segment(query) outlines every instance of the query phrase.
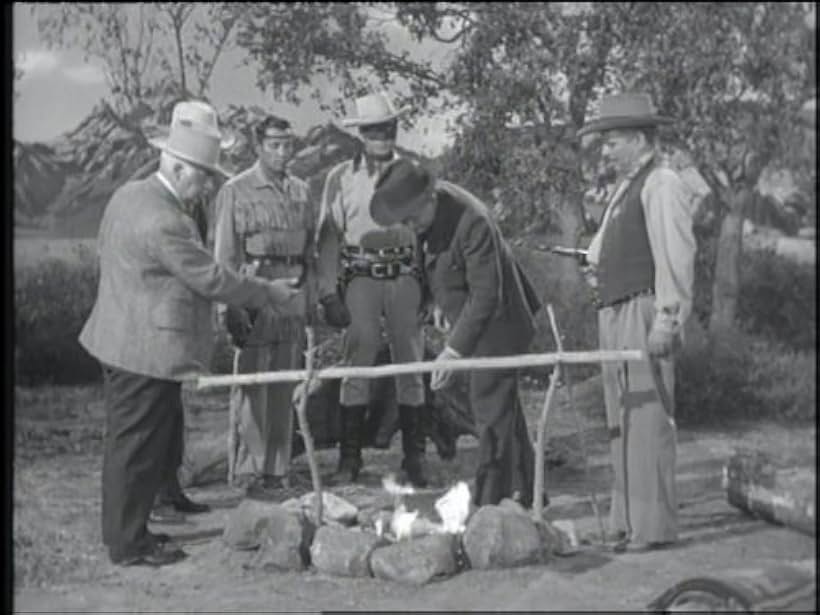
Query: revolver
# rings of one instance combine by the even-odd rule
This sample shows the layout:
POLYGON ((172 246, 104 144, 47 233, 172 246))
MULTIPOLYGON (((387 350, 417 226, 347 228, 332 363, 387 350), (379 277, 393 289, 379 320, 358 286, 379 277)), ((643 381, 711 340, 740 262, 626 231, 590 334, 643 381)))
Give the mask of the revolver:
POLYGON ((572 257, 576 259, 581 266, 585 266, 588 264, 587 257, 588 251, 584 249, 562 247, 560 246, 553 246, 548 248, 550 252, 563 256, 572 257))

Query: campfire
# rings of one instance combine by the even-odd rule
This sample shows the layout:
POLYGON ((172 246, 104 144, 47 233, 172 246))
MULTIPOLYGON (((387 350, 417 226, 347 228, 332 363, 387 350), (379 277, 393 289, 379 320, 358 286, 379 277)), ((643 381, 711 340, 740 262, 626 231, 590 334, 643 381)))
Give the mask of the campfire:
POLYGON ((461 534, 466 528, 466 521, 469 515, 471 497, 467 482, 461 481, 452 487, 435 502, 435 509, 442 521, 436 522, 420 515, 418 510, 408 511, 404 500, 405 496, 415 494, 416 490, 411 486, 404 486, 397 483, 393 474, 384 477, 382 481, 383 488, 394 498, 393 511, 386 520, 382 517, 377 517, 374 522, 376 535, 385 537, 393 542, 433 534, 461 534))

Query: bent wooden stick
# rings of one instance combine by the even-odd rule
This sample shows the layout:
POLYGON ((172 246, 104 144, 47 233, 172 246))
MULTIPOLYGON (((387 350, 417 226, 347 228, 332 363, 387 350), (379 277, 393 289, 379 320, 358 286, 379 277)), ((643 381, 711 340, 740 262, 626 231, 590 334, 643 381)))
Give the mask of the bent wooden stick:
MULTIPOLYGON (((234 486, 236 477, 236 467, 239 443, 239 428, 238 405, 233 400, 229 403, 230 413, 229 418, 228 441, 227 476, 227 481, 230 486, 234 486)), ((241 350, 238 348, 234 348, 233 364, 233 375, 238 374, 239 361, 241 350)))
MULTIPOLYGON (((550 376, 550 380, 541 414, 538 420, 537 426, 533 494, 533 515, 536 520, 543 520, 544 469, 544 443, 546 427, 546 422, 552 402, 553 397, 560 378, 560 363, 557 363, 550 376)), ((552 312, 551 304, 547 309, 552 312)), ((557 332, 553 331, 558 339, 557 332)))
MULTIPOLYGON (((602 519, 600 512, 594 487, 592 483, 589 468, 589 462, 583 435, 583 430, 578 409, 575 405, 572 393, 571 382, 569 370, 565 370, 559 373, 559 383, 561 375, 564 377, 568 402, 574 418, 584 467, 584 474, 590 500, 601 535, 602 543, 606 544, 606 537, 602 519)), ((563 351, 562 339, 559 332, 556 319, 551 305, 548 305, 548 313, 552 330, 556 340, 556 346, 559 352, 563 351)), ((560 369, 560 363, 556 368, 556 370, 560 369)))
MULTIPOLYGON (((352 377, 369 379, 395 375, 428 372, 444 369, 454 371, 493 369, 508 369, 552 365, 559 363, 568 364, 577 364, 607 362, 637 361, 645 359, 645 352, 637 350, 609 350, 522 354, 509 356, 468 358, 445 361, 427 361, 392 364, 368 367, 356 366, 340 366, 326 368, 313 373, 313 378, 330 379, 352 377)), ((291 382, 305 380, 307 375, 306 370, 284 370, 233 375, 202 376, 196 379, 197 389, 278 382, 291 382)))
POLYGON ((314 504, 315 520, 317 527, 322 525, 323 503, 321 480, 315 457, 314 444, 310 430, 307 415, 308 392, 314 375, 313 365, 315 353, 314 329, 311 325, 306 327, 307 346, 304 390, 297 406, 297 417, 303 441, 308 462, 315 495, 314 504))

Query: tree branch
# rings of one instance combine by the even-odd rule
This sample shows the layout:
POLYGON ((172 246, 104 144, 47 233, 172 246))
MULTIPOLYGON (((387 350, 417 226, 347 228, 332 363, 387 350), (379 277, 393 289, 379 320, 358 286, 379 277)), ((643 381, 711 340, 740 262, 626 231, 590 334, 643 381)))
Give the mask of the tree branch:
POLYGON ((230 35, 239 19, 239 11, 234 8, 228 21, 223 23, 223 30, 221 35, 215 45, 211 59, 199 79, 199 89, 198 96, 202 97, 207 92, 211 76, 218 59, 222 52, 228 40, 230 35))

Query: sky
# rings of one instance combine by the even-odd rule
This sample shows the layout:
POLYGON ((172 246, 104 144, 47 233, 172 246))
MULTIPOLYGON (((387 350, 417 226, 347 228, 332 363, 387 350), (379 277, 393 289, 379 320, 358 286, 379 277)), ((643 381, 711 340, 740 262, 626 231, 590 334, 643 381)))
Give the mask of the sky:
MULTIPOLYGON (((48 141, 73 128, 86 117, 93 107, 108 91, 104 74, 99 66, 84 61, 81 50, 73 49, 50 49, 40 40, 35 19, 30 13, 29 3, 15 3, 13 9, 13 50, 15 61, 24 71, 23 78, 16 85, 17 96, 13 109, 13 137, 24 142, 48 141)), ((289 118, 298 132, 303 135, 310 127, 334 119, 341 128, 340 120, 319 109, 318 102, 307 99, 299 107, 273 101, 256 88, 253 69, 241 66, 239 52, 223 54, 215 68, 210 92, 212 101, 219 108, 229 104, 259 105, 289 118)), ((448 118, 437 117, 429 119, 420 119, 411 130, 400 131, 398 141, 400 146, 432 156, 437 155, 450 140, 445 129, 448 118)), ((411 48, 415 45, 400 26, 388 23, 384 27, 391 41, 400 49, 411 48)), ((445 60, 446 50, 428 45, 415 52, 445 60)))

